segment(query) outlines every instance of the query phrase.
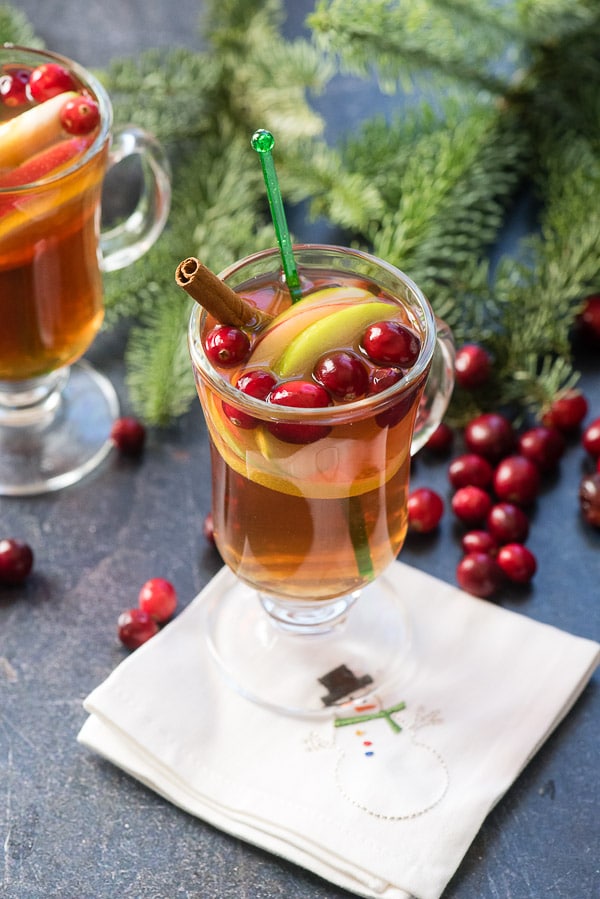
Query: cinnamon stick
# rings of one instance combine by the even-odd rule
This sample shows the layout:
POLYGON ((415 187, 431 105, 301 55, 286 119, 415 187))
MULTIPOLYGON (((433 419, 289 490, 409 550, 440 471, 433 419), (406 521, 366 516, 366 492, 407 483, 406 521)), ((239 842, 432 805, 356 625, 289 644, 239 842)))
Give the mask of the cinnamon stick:
POLYGON ((205 308, 219 323, 243 327, 261 328, 271 321, 273 316, 255 307, 232 289, 215 274, 194 257, 188 257, 178 265, 175 275, 176 284, 186 291, 194 300, 205 308))

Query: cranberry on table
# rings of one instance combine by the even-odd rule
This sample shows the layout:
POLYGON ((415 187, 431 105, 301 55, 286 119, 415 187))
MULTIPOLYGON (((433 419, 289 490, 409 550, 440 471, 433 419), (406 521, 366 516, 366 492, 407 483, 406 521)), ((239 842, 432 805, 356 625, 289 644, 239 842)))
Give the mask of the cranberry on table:
POLYGON ((593 344, 600 344, 600 294, 588 296, 578 317, 578 322, 580 330, 584 337, 593 344))
POLYGON ((421 343, 419 337, 411 330, 404 325, 396 321, 382 321, 370 325, 366 330, 362 339, 362 347, 372 361, 379 365, 398 365, 404 368, 411 368, 417 360, 421 349, 421 343))
POLYGON ((408 497, 408 514, 409 528, 413 531, 420 533, 429 533, 438 527, 444 512, 444 503, 441 497, 434 491, 425 487, 415 489, 408 497))
POLYGON ((209 360, 214 364, 220 366, 232 366, 244 361, 250 351, 250 341, 246 333, 240 329, 229 325, 217 325, 209 331, 204 340, 204 349, 209 360))
POLYGON ((487 530, 478 529, 470 531, 463 535, 461 542, 462 549, 466 554, 474 552, 485 553, 491 555, 495 555, 499 548, 497 543, 491 533, 487 530))
POLYGON ((132 456, 141 454, 145 444, 146 434, 146 430, 143 424, 137 418, 125 416, 115 420, 112 426, 110 436, 116 448, 123 454, 132 456))
MULTIPOLYGON (((315 383, 301 380, 280 383, 267 397, 267 401, 274 405, 308 409, 323 408, 331 405, 331 399, 327 390, 322 386, 315 383)), ((268 422, 267 428, 274 436, 283 441, 294 444, 309 444, 327 435, 331 429, 328 425, 288 421, 268 422)))
POLYGON ((215 545, 214 522, 212 513, 207 513, 204 519, 203 524, 203 533, 204 537, 209 544, 215 545))
POLYGON ((452 509, 457 518, 467 525, 476 525, 484 522, 489 512, 492 505, 492 500, 489 494, 480 487, 469 485, 458 489, 452 498, 452 509))
POLYGON ((499 549, 497 556, 497 563, 507 577, 512 581, 518 583, 528 583, 533 577, 537 569, 537 562, 535 557, 531 551, 526 547, 519 543, 509 543, 499 549))
POLYGON ((149 580, 142 586, 138 598, 138 607, 146 612, 158 623, 162 623, 170 619, 176 611, 177 603, 177 593, 172 583, 163 578, 157 577, 149 580))
POLYGON ((456 573, 457 582, 462 589, 471 594, 481 598, 487 598, 493 595, 502 583, 502 571, 493 556, 486 553, 472 552, 464 556, 457 566, 456 573))
POLYGON ((484 385, 489 379, 492 368, 492 358, 486 349, 480 345, 471 343, 464 345, 457 350, 455 360, 455 376, 457 384, 465 389, 471 390, 484 385))
POLYGON ((432 452, 442 454, 450 451, 454 441, 454 430, 447 424, 442 421, 428 439, 425 445, 426 448, 432 452))
POLYGON ((316 380, 320 383, 336 398, 347 402, 356 400, 366 395, 369 388, 369 376, 364 363, 355 354, 343 350, 329 353, 320 358, 316 364, 313 373, 316 380))
POLYGON ((515 432, 511 422, 504 416, 498 413, 485 413, 468 422, 464 431, 465 442, 469 451, 483 456, 490 461, 496 462, 506 455, 513 449, 515 442, 515 432))
POLYGON ((537 466, 524 456, 517 455, 507 457, 500 462, 495 471, 493 484, 495 493, 500 500, 520 505, 528 505, 532 503, 538 494, 540 483, 540 475, 537 466))
POLYGON ((563 434, 557 428, 540 425, 529 429, 520 435, 518 443, 519 453, 532 461, 541 471, 546 472, 553 470, 557 465, 564 452, 566 444, 563 434))
POLYGON ((542 423, 547 426, 554 427, 563 432, 568 433, 577 429, 583 421, 588 411, 587 399, 580 390, 571 389, 556 397, 542 415, 542 423))
POLYGON ((0 584, 15 586, 23 583, 31 572, 34 560, 34 556, 30 546, 26 543, 13 538, 0 539, 0 584))
POLYGON ((590 453, 593 457, 600 457, 600 418, 597 418, 588 425, 585 430, 582 437, 582 444, 585 450, 590 453))
POLYGON ((482 456, 475 453, 467 453, 456 457, 449 463, 448 475, 451 485, 456 489, 471 485, 483 488, 490 486, 493 480, 494 470, 490 462, 482 456))
POLYGON ((579 499, 582 516, 587 524, 600 528, 600 470, 592 474, 584 476, 581 481, 579 487, 579 499))
POLYGON ((60 112, 60 121, 63 128, 69 134, 78 136, 89 134, 96 129, 100 121, 100 112, 98 104, 91 97, 84 95, 79 95, 66 101, 60 112))
POLYGON ((508 502, 502 502, 493 505, 488 514, 486 521, 486 526, 489 532, 496 542, 501 545, 516 542, 523 543, 529 534, 530 523, 526 514, 519 506, 508 502))
POLYGON ((133 650, 137 648, 157 634, 159 630, 159 626, 152 616, 147 612, 139 608, 132 608, 121 613, 118 619, 117 627, 118 629, 118 636, 122 644, 128 649, 133 650))
POLYGON ((30 75, 28 88, 31 98, 37 102, 43 102, 63 92, 77 90, 77 85, 72 75, 61 65, 54 63, 44 63, 34 69, 30 75))

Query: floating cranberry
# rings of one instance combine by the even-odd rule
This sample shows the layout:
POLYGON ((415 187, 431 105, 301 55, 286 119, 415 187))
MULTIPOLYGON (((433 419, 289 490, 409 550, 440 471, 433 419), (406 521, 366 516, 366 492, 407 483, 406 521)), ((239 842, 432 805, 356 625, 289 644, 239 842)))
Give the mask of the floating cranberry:
POLYGON ((585 450, 591 454, 595 458, 600 457, 600 418, 597 418, 588 425, 585 430, 582 437, 582 444, 585 450))
POLYGON ((502 502, 496 504, 490 509, 486 521, 486 527, 496 542, 501 545, 516 542, 523 543, 528 537, 530 524, 529 520, 523 509, 513 503, 502 502))
POLYGON ((537 466, 524 456, 514 455, 506 458, 501 461, 495 471, 493 484, 495 493, 500 500, 521 505, 529 505, 537 496, 540 484, 540 475, 537 466))
POLYGON ((542 415, 542 423, 547 426, 556 428, 561 431, 566 433, 576 430, 584 419, 588 411, 588 403, 582 392, 576 389, 571 389, 556 397, 542 415))
POLYGON ((61 65, 54 63, 44 63, 33 70, 29 78, 28 90, 31 98, 37 102, 43 102, 63 92, 77 90, 77 85, 72 75, 61 65))
POLYGON ((512 450, 515 442, 515 433, 511 422, 504 416, 498 413, 484 413, 469 422, 465 427, 464 436, 467 447, 471 452, 481 455, 492 462, 496 462, 512 450))
POLYGON ((415 363, 420 353, 421 345, 419 337, 411 330, 399 322, 395 321, 383 321, 370 325, 366 330, 362 339, 362 345, 369 358, 378 365, 398 365, 404 368, 411 368, 415 363))
POLYGON ((173 584, 164 578, 157 577, 149 580, 142 586, 138 598, 138 607, 147 613, 158 623, 162 623, 172 618, 177 606, 177 595, 173 584))
POLYGON ((0 100, 5 106, 14 108, 28 103, 27 88, 31 70, 16 66, 6 66, 0 78, 0 100))
POLYGON ((484 490, 476 486, 470 485, 458 489, 452 498, 452 509, 457 518, 467 525, 476 525, 484 522, 490 510, 492 503, 491 496, 484 490))
MULTIPOLYGON (((286 382, 277 386, 269 395, 267 399, 269 403, 280 406, 285 406, 297 408, 323 408, 331 405, 331 399, 327 390, 322 386, 309 381, 298 380, 286 382)), ((294 444, 309 444, 328 435, 331 429, 328 425, 297 422, 280 421, 267 423, 267 429, 280 440, 294 444)))
POLYGON ((518 583, 528 583, 534 575, 537 569, 537 562, 535 557, 531 551, 526 547, 519 543, 510 543, 500 548, 497 555, 497 563, 507 577, 512 581, 518 583))
POLYGON ((367 393, 369 386, 369 375, 363 362, 355 354, 342 350, 329 353, 320 358, 314 369, 314 377, 320 383, 336 398, 346 402, 354 401, 362 397, 367 393))
POLYGON ((452 447, 454 439, 454 432, 450 426, 442 422, 430 436, 425 445, 427 449, 434 453, 444 454, 450 451, 452 447))
POLYGON ((100 112, 98 104, 90 97, 86 95, 79 95, 66 101, 61 110, 60 115, 60 121, 63 128, 67 133, 74 135, 85 135, 89 134, 96 129, 100 121, 100 112))
POLYGON ((428 488, 423 487, 415 489, 408 497, 408 518, 410 530, 420 533, 429 533, 438 527, 444 512, 444 503, 441 497, 434 491, 428 488))
POLYGON ((146 437, 146 430, 144 426, 140 421, 133 417, 121 417, 114 422, 110 432, 110 436, 115 446, 122 454, 132 456, 140 455, 144 448, 146 437))
POLYGON ((209 331, 205 338, 204 345, 206 355, 213 364, 224 367, 234 365, 244 361, 250 350, 250 342, 246 333, 239 328, 229 325, 217 325, 209 331))
POLYGON ((455 361, 455 375, 458 385, 468 390, 478 388, 487 382, 491 373, 492 365, 491 356, 485 348, 477 344, 465 344, 457 350, 455 361))
POLYGON ((586 523, 596 527, 600 528, 600 470, 590 475, 587 475, 582 478, 579 488, 579 499, 581 512, 586 523))
POLYGON ((370 374, 370 380, 369 393, 374 394, 382 392, 395 384, 404 377, 401 369, 390 367, 379 367, 372 370, 370 374))
POLYGON ((122 612, 118 619, 118 636, 122 644, 127 648, 131 650, 136 649, 159 632, 159 627, 157 623, 149 613, 139 608, 133 608, 126 611, 122 612))
POLYGON ((33 552, 28 544, 13 538, 0 539, 0 584, 15 586, 22 584, 30 573, 33 566, 34 558, 33 552))
MULTIPOLYGON (((269 372, 257 369, 245 373, 238 377, 235 387, 243 393, 256 399, 265 400, 276 384, 276 378, 269 372)), ((259 419, 229 403, 223 402, 222 407, 224 412, 233 423, 244 429, 253 429, 258 425, 259 419)))
POLYGON ((451 461, 448 470, 448 474, 449 480, 452 486, 457 489, 467 486, 476 486, 482 488, 487 488, 492 482, 494 474, 494 470, 489 461, 482 456, 475 453, 468 453, 457 457, 451 461))
POLYGON ((466 554, 474 552, 495 555, 498 550, 498 545, 491 534, 486 530, 474 530, 466 533, 462 538, 461 545, 463 550, 466 554))
POLYGON ((465 555, 458 565, 456 571, 457 582, 462 589, 478 597, 487 598, 493 595, 499 587, 502 581, 502 571, 493 556, 486 553, 473 552, 465 555))
POLYGON ((518 443, 519 453, 534 463, 541 471, 546 472, 554 470, 565 450, 565 439, 562 433, 554 427, 548 427, 544 425, 539 425, 528 430, 521 435, 518 443))
POLYGON ((581 311, 578 317, 578 323, 583 337, 591 343, 596 344, 600 344, 600 294, 595 294, 587 298, 581 311))

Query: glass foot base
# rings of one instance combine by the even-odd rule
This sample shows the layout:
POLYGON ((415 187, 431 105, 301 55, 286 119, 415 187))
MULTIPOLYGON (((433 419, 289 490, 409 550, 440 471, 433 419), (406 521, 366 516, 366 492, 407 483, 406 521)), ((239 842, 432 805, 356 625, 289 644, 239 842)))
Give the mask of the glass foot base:
POLYGON ((399 594, 384 573, 378 580, 364 589, 343 620, 326 633, 291 633, 274 622, 265 611, 255 591, 239 581, 223 594, 206 602, 206 631, 209 648, 222 674, 233 689, 250 700, 277 712, 297 716, 330 717, 334 708, 378 692, 401 677, 407 677, 410 664, 410 634, 409 623, 399 594))
POLYGON ((46 400, 44 413, 36 416, 33 406, 28 421, 23 414, 19 413, 0 422, 0 495, 19 496, 40 494, 60 489, 78 481, 98 466, 111 450, 110 430, 119 413, 118 397, 110 381, 85 362, 81 361, 71 367, 62 390, 46 400))

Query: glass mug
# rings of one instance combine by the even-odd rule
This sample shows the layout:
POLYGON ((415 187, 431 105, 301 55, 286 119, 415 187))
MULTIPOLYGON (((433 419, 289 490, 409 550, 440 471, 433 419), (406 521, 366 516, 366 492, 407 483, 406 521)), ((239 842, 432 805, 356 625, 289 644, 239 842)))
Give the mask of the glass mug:
MULTIPOLYGON (((383 574, 401 549, 406 534, 410 459, 441 421, 453 388, 454 345, 448 328, 436 318, 426 298, 410 278, 389 264, 358 250, 308 244, 293 249, 303 288, 309 288, 305 310, 295 325, 279 326, 284 345, 319 320, 321 309, 310 298, 310 291, 332 285, 358 287, 372 295, 394 301, 421 341, 417 362, 392 386, 354 401, 315 409, 275 405, 242 393, 213 366, 204 349, 203 337, 212 322, 199 306, 193 307, 189 328, 189 344, 196 383, 211 442, 213 489, 212 510, 216 545, 239 582, 216 601, 207 620, 209 646, 228 677, 239 691, 271 707, 302 713, 319 709, 319 682, 326 671, 350 665, 368 674, 370 685, 389 677, 400 655, 400 631, 407 632, 394 590, 387 589, 383 574)), ((269 250, 237 262, 219 275, 226 283, 262 308, 285 289, 278 250, 269 250)), ((275 356, 285 348, 271 340, 275 356)), ((269 357, 260 362, 268 370, 269 357)))
POLYGON ((77 94, 90 95, 99 106, 99 122, 89 135, 61 131, 60 112, 72 92, 35 102, 29 94, 19 105, 0 99, 0 165, 0 430, 0 494, 23 495, 58 489, 75 482, 97 466, 110 450, 110 428, 118 412, 118 402, 111 383, 81 359, 99 331, 103 318, 102 272, 124 268, 144 254, 160 235, 168 216, 171 195, 168 160, 155 138, 133 125, 111 134, 112 108, 107 93, 95 77, 72 60, 44 51, 7 44, 0 48, 0 76, 6 79, 47 64, 60 66, 69 73, 69 84, 77 94), (129 217, 108 231, 100 232, 100 206, 104 178, 108 169, 134 154, 140 160, 143 184, 137 205, 129 217))

